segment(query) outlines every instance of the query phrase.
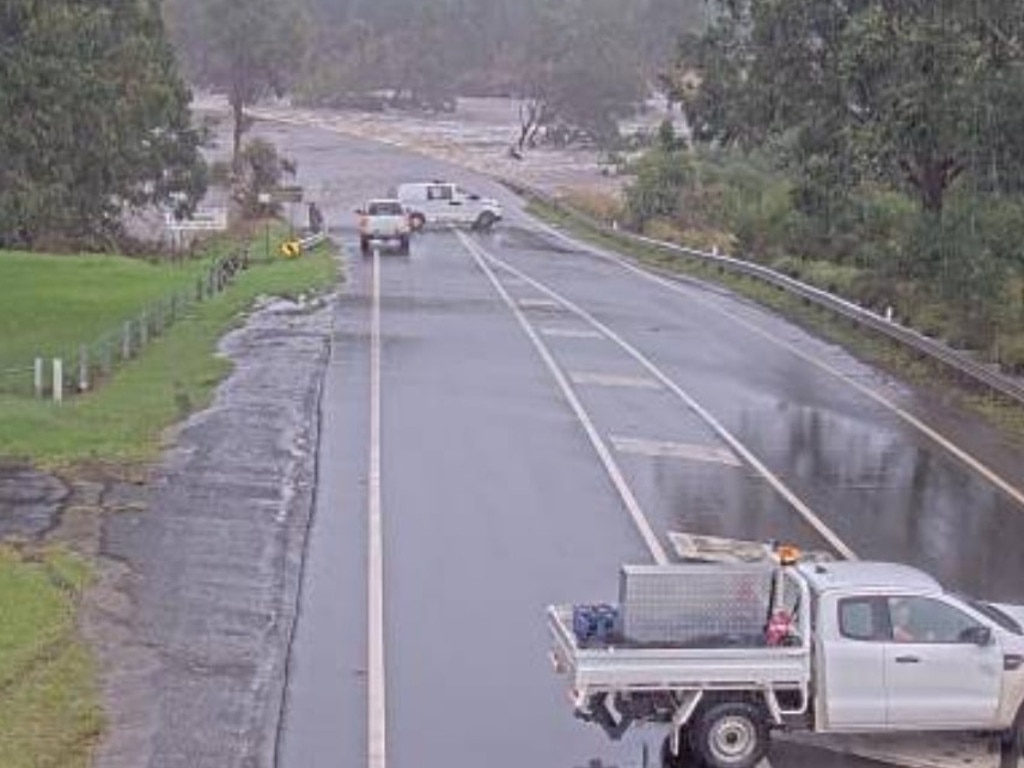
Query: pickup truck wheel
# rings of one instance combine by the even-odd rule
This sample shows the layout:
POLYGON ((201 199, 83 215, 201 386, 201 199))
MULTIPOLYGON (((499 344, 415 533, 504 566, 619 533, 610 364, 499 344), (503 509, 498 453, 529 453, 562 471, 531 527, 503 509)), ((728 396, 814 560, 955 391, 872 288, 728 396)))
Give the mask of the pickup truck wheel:
POLYGON ((699 713, 692 726, 691 735, 692 747, 709 768, 754 768, 768 753, 770 736, 765 714, 762 708, 748 702, 727 702, 709 706, 699 713))
POLYGON ((416 232, 420 231, 425 227, 426 221, 424 215, 419 213, 415 213, 410 216, 409 223, 412 230, 416 232))
POLYGON ((485 211, 480 214, 473 225, 473 229, 477 231, 486 232, 493 228, 496 221, 494 214, 488 211, 485 211))
POLYGON ((361 237, 360 242, 360 249, 363 256, 366 256, 370 254, 370 239, 365 237, 361 237))

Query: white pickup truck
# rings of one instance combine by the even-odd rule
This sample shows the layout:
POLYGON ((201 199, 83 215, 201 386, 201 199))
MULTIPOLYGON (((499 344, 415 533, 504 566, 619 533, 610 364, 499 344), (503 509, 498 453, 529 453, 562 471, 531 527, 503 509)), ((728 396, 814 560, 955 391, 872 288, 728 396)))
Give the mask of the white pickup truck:
POLYGON ((374 242, 397 244, 401 254, 409 254, 411 230, 409 218, 401 202, 395 199, 378 199, 369 201, 364 208, 357 211, 361 251, 365 255, 369 254, 374 242))
POLYGON ((397 196, 409 214, 411 224, 414 230, 435 226, 468 227, 478 231, 488 231, 503 218, 503 209, 498 201, 469 192, 456 184, 444 181, 401 184, 397 190, 397 196))
POLYGON ((624 567, 620 581, 620 602, 612 606, 553 606, 547 610, 556 670, 567 675, 577 717, 599 725, 616 740, 636 723, 670 724, 662 755, 665 766, 704 765, 714 768, 752 768, 767 754, 772 730, 784 729, 836 734, 942 731, 999 732, 1005 750, 1020 754, 1024 714, 1024 607, 987 603, 946 592, 932 577, 907 566, 867 562, 803 562, 785 559, 763 564, 700 564, 624 567))

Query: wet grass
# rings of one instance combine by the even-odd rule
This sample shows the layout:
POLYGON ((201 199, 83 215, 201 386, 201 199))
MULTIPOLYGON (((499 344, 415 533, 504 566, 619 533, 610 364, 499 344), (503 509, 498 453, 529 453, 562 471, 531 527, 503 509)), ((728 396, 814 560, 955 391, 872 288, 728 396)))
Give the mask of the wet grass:
MULTIPOLYGON (((89 394, 68 399, 62 406, 18 396, 0 396, 0 454, 8 458, 26 460, 47 468, 66 468, 79 463, 145 464, 158 455, 163 430, 210 403, 215 386, 230 372, 230 362, 216 356, 217 340, 243 320, 256 297, 270 295, 291 296, 332 286, 337 277, 337 261, 328 247, 322 247, 295 260, 258 260, 249 271, 242 272, 225 292, 207 302, 192 307, 186 316, 145 349, 141 356, 121 368, 89 394)), ((0 283, 0 305, 6 301, 6 286, 0 283)))
POLYGON ((639 263, 669 273, 683 275, 727 288, 739 295, 769 308, 822 338, 842 346, 862 361, 877 367, 904 381, 946 396, 951 394, 962 407, 976 414, 1017 443, 1024 445, 1024 408, 1006 398, 966 382, 947 366, 922 356, 891 340, 820 307, 756 279, 736 274, 698 258, 689 258, 611 236, 581 220, 540 201, 534 200, 527 207, 528 212, 571 233, 584 241, 633 258, 639 263))
POLYGON ((75 618, 78 599, 90 579, 90 570, 81 560, 65 552, 53 550, 31 557, 0 547, 0 720, 0 764, 7 768, 84 767, 90 764, 92 747, 103 726, 91 657, 75 636, 75 618))
POLYGON ((187 261, 175 265, 114 256, 98 255, 55 256, 42 254, 0 251, 0 297, 4 310, 0 315, 0 371, 30 368, 36 356, 49 357, 79 344, 92 342, 147 306, 172 292, 191 286, 209 259, 187 261))

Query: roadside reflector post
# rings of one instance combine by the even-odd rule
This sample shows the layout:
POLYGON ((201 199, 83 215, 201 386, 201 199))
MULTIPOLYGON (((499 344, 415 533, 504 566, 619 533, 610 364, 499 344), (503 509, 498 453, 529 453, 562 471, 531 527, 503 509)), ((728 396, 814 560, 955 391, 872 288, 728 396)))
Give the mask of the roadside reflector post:
POLYGON ((86 392, 89 388, 89 369, 88 350, 85 345, 81 345, 79 349, 79 365, 78 388, 80 392, 86 392))
POLYGON ((34 389, 36 397, 41 399, 44 395, 44 360, 40 357, 36 357, 34 363, 34 389))
POLYGON ((140 315, 139 322, 140 337, 139 344, 140 351, 145 348, 148 344, 149 329, 148 326, 148 315, 144 312, 140 315))
POLYGON ((123 328, 122 349, 122 359, 126 361, 130 359, 132 354, 132 336, 131 321, 126 321, 123 328))
POLYGON ((63 399, 63 361, 59 358, 54 358, 52 362, 53 370, 53 401, 58 404, 62 403, 63 399))

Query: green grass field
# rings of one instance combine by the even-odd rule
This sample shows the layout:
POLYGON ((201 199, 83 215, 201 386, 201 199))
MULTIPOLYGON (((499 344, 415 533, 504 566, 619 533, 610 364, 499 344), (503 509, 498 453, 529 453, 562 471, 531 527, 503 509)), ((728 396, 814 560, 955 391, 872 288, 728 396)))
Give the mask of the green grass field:
POLYGON ((0 764, 7 768, 84 768, 89 765, 92 748, 104 722, 97 701, 93 665, 88 653, 75 636, 75 617, 78 599, 89 578, 89 569, 77 558, 55 550, 29 559, 9 549, 0 548, 0 721, 0 764))
MULTIPOLYGON (((229 371, 229 363, 213 355, 219 338, 242 319, 245 311, 258 295, 290 295, 331 285, 337 277, 337 263, 329 250, 323 247, 298 259, 257 263, 217 298, 192 307, 181 321, 147 347, 141 357, 122 366, 94 392, 66 400, 61 406, 20 396, 0 396, 0 456, 27 460, 49 467, 65 467, 80 462, 141 462, 155 457, 163 430, 209 402, 215 387, 229 371)), ((7 306, 11 291, 22 291, 17 300, 22 324, 30 325, 29 316, 49 318, 32 331, 38 345, 76 338, 70 327, 79 329, 78 335, 98 332, 138 309, 149 300, 163 296, 181 280, 177 272, 113 257, 78 257, 63 259, 13 256, 11 263, 19 262, 16 284, 0 278, 0 306, 7 306), (90 262, 96 274, 108 278, 82 277, 90 274, 90 262)), ((29 350, 24 340, 10 341, 7 332, 0 339, 0 360, 12 357, 12 350, 29 350)))
POLYGON ((14 252, 0 252, 0 364, 0 370, 18 367, 30 367, 36 356, 48 357, 83 343, 90 343, 141 311, 146 305, 174 292, 192 286, 207 262, 191 261, 179 266, 150 264, 144 261, 113 256, 55 256, 14 252))
MULTIPOLYGON (((205 303, 191 305, 185 316, 149 345, 139 357, 121 366, 93 392, 66 400, 62 405, 15 395, 0 395, 0 458, 24 460, 73 473, 82 465, 97 462, 130 470, 157 457, 164 430, 209 402, 217 384, 230 372, 230 363, 214 355, 219 338, 242 321, 257 295, 291 296, 331 286, 337 278, 337 262, 329 248, 321 248, 296 260, 261 261, 239 274, 227 290, 205 303)), ((0 545, 0 765, 4 768, 87 768, 103 722, 92 657, 75 633, 78 599, 90 577, 87 564, 59 550, 28 557, 0 545)), ((75 344, 101 334, 153 301, 190 285, 227 243, 214 246, 206 259, 184 267, 155 267, 138 261, 110 256, 52 257, 0 252, 0 362, 75 344)))

